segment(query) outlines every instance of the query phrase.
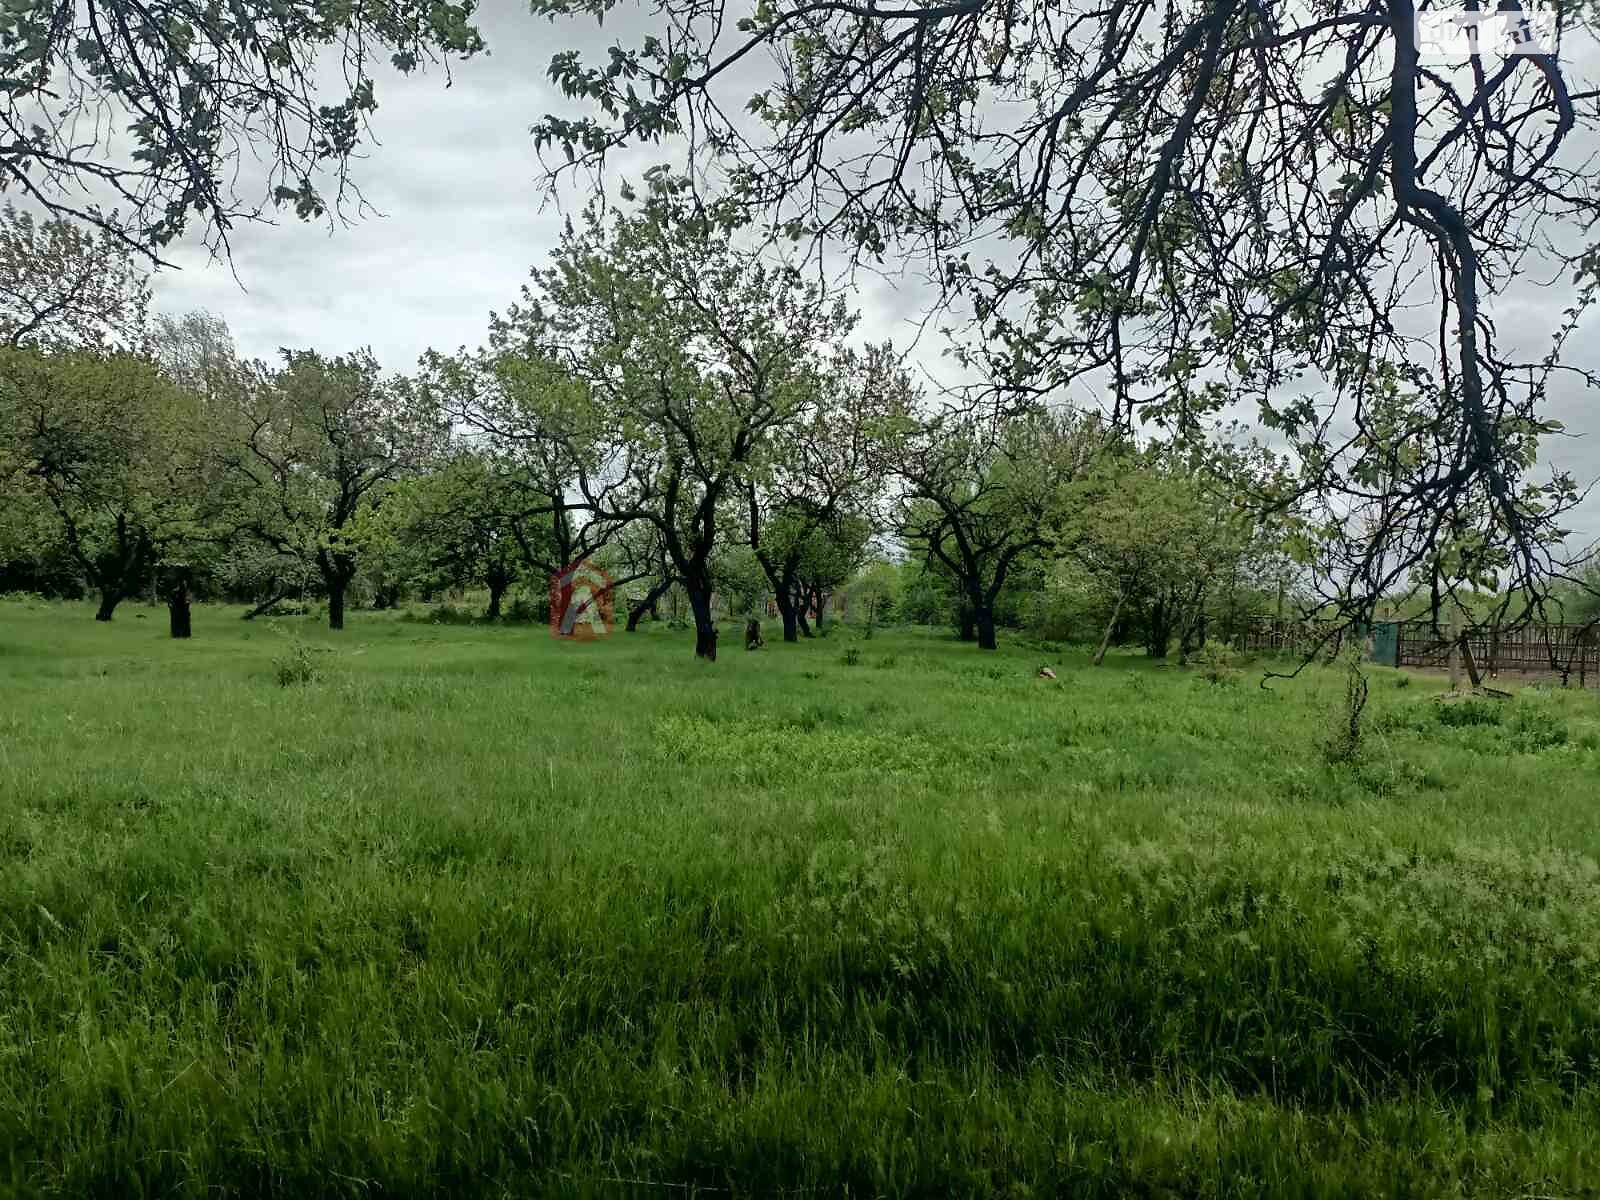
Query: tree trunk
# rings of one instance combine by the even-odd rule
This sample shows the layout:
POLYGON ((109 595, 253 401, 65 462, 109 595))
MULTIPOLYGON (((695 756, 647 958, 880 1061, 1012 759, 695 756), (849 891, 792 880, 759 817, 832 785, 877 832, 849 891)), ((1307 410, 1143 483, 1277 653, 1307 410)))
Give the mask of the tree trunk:
POLYGON ((1166 658, 1170 648, 1171 634, 1170 612, 1165 601, 1158 599, 1152 607, 1147 643, 1147 652, 1150 657, 1161 659, 1166 658))
POLYGON ((1125 593, 1119 592, 1110 618, 1105 628, 1104 633, 1093 659, 1093 665, 1098 667, 1102 664, 1112 638, 1116 623, 1119 618, 1125 597, 1125 593))
POLYGON ((810 593, 810 605, 815 614, 815 627, 819 635, 824 631, 826 620, 827 594, 821 589, 812 589, 810 593))
POLYGON ((992 604, 975 607, 973 614, 976 630, 978 648, 985 650, 997 650, 995 619, 992 604))
POLYGON ((782 623, 783 635, 783 641, 791 643, 798 641, 798 628, 796 608, 792 600, 786 594, 784 590, 780 588, 775 593, 775 604, 782 623))
POLYGON ((242 619, 247 621, 252 620, 264 614, 286 597, 291 589, 286 589, 279 591, 275 591, 265 600, 243 614, 242 619))
POLYGON ((714 662, 717 655, 717 628, 712 615, 711 593, 709 589, 687 586, 690 607, 693 614, 696 631, 695 655, 714 662))
POLYGON ((329 629, 334 630, 342 630, 344 626, 345 595, 347 587, 347 582, 340 580, 331 580, 328 584, 328 599, 329 629))
POLYGON ((169 622, 170 636, 175 639, 188 639, 191 635, 191 608, 186 575, 179 575, 171 584, 167 600, 169 611, 169 622))
POLYGON ((790 593, 789 600, 790 607, 794 614, 796 626, 801 636, 810 640, 814 635, 808 616, 809 602, 805 591, 796 585, 794 590, 790 593))
POLYGON ((95 621, 108 622, 112 620, 114 610, 123 598, 119 590, 112 587, 105 587, 101 593, 101 600, 95 615, 95 621))
POLYGON ((1183 625, 1179 634, 1179 666, 1186 666, 1191 655, 1204 644, 1204 616, 1190 618, 1183 625))
MULTIPOLYGON (((1469 680, 1474 688, 1482 687, 1482 682, 1478 666, 1466 633, 1462 633, 1459 640, 1460 651, 1468 673, 1469 680)), ((1566 686, 1566 678, 1564 673, 1562 686, 1566 686)), ((1568 666, 1570 672, 1570 660, 1568 666)))
POLYGON ((654 585, 640 602, 630 609, 625 628, 626 632, 636 632, 638 623, 647 612, 653 621, 659 621, 658 606, 659 600, 670 590, 673 581, 670 577, 654 585))
POLYGON ((1449 679, 1451 692, 1460 691, 1461 661, 1460 655, 1461 637, 1459 630, 1459 617, 1452 615, 1449 626, 1451 635, 1451 640, 1448 659, 1449 679))
POLYGON ((507 580, 497 574, 492 573, 488 580, 489 594, 489 601, 485 616, 486 621, 496 621, 500 619, 502 607, 502 598, 508 586, 507 580))
POLYGON ((957 615, 959 640, 964 642, 974 640, 976 633, 976 623, 975 610, 968 604, 963 602, 958 605, 957 615))

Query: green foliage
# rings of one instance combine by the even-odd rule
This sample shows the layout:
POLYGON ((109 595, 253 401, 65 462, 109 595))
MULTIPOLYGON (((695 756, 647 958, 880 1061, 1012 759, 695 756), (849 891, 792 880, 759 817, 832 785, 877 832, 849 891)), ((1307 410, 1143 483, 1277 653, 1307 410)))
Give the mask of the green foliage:
POLYGON ((1513 706, 1510 722, 1506 722, 1506 730, 1510 744, 1518 753, 1534 753, 1563 746, 1568 742, 1570 735, 1568 724, 1547 705, 1523 702, 1513 706))
POLYGON ((1442 725, 1455 728, 1481 726, 1499 726, 1503 718, 1502 704, 1498 701, 1485 699, 1468 699, 1463 701, 1438 703, 1434 710, 1437 721, 1442 725))
POLYGON ((23 550, 40 560, 59 550, 102 598, 101 616, 108 620, 117 603, 144 587, 160 562, 193 561, 205 554, 213 540, 218 494, 214 485, 211 431, 197 396, 171 385, 152 360, 122 351, 0 349, 0 478, 8 492, 4 524, 12 536, 33 539, 23 550))
POLYGON ((1207 639, 1198 654, 1197 661, 1202 677, 1214 685, 1231 685, 1238 682, 1240 674, 1235 664, 1235 656, 1231 646, 1215 639, 1207 639))
POLYGON ((335 0, 241 0, 200 8, 179 0, 71 5, 16 0, 0 16, 0 106, 7 128, 29 131, 9 150, 16 179, 27 178, 29 198, 64 216, 90 220, 120 242, 153 255, 179 237, 198 216, 207 245, 225 249, 227 233, 238 221, 261 218, 266 202, 291 207, 301 219, 321 218, 345 195, 349 165, 377 105, 372 72, 381 64, 407 73, 434 59, 466 58, 484 47, 471 21, 472 0, 401 0, 368 7, 335 0), (242 196, 235 191, 241 156, 261 164, 264 193, 242 196), (88 189, 102 189, 114 202, 106 209, 83 198, 88 189), (317 184, 325 173, 334 177, 336 196, 324 197, 317 184), (88 116, 113 111, 127 116, 108 122, 88 116))
POLYGON ((1208 621, 1234 630, 1260 612, 1259 584, 1268 581, 1279 567, 1276 534, 1237 501, 1241 491, 1259 494, 1275 466, 1260 452, 1219 456, 1215 461, 1199 460, 1184 444, 1150 446, 1139 452, 1117 447, 1071 486, 1060 542, 1061 557, 1039 590, 1064 618, 1092 608, 1103 627, 1114 612, 1125 631, 1141 633, 1150 654, 1163 658, 1176 637, 1181 655, 1188 650, 1208 621))
POLYGON ((1324 756, 1331 764, 1349 764, 1358 762, 1361 756, 1364 742, 1363 715, 1370 696, 1370 691, 1358 651, 1350 650, 1343 654, 1343 672, 1345 684, 1341 703, 1333 711, 1333 730, 1323 743, 1324 756))
MULTIPOLYGON (((364 557, 393 566, 397 536, 376 514, 397 484, 420 471, 443 449, 448 426, 432 395, 405 378, 385 375, 369 351, 330 357, 316 352, 283 350, 283 369, 262 379, 239 399, 239 444, 229 456, 232 480, 241 495, 238 523, 264 545, 315 570, 329 599, 330 624, 340 627, 345 597, 364 557)), ((454 476, 444 474, 445 485, 455 485, 454 476)))
POLYGON ((535 593, 523 592, 515 597, 502 618, 509 623, 546 625, 550 618, 550 607, 547 593, 535 593))
POLYGON ((901 573, 896 564, 880 559, 869 564, 858 573, 845 590, 852 618, 870 631, 878 624, 895 622, 898 618, 898 605, 900 597, 901 573))
POLYGON ((297 637, 291 637, 284 649, 273 658, 272 664, 274 675, 279 686, 286 687, 308 684, 318 680, 321 673, 312 647, 297 637))
POLYGON ((551 545, 550 520, 528 496, 517 463, 505 457, 458 445, 441 461, 400 480, 383 495, 381 504, 360 510, 350 539, 359 546, 363 574, 377 577, 394 590, 413 589, 428 592, 451 586, 484 586, 490 589, 492 608, 530 566, 536 578, 548 574, 556 555, 551 545), (527 563, 529 549, 537 556, 537 563, 527 563))
POLYGON ((405 619, 433 625, 469 625, 477 623, 481 620, 480 615, 446 600, 417 614, 408 613, 405 619))
POLYGON ((68 219, 36 220, 32 214, 19 211, 8 201, 0 212, 0 345, 52 348, 137 348, 143 338, 150 293, 146 264, 136 258, 132 247, 107 232, 95 233, 68 219))
POLYGON ((1108 432, 1096 416, 1041 407, 1024 409, 997 423, 975 413, 924 414, 911 408, 900 414, 887 433, 885 452, 903 483, 897 531, 933 573, 944 577, 953 600, 951 616, 960 629, 974 626, 980 646, 991 648, 997 607, 1009 580, 1022 573, 1030 560, 1058 546, 1071 483, 1089 470, 1107 444, 1108 432))
POLYGON ((554 385, 531 391, 520 419, 531 440, 554 453, 593 521, 646 525, 696 613, 698 653, 710 639, 709 609, 720 571, 739 604, 749 605, 765 570, 730 537, 730 526, 760 506, 753 491, 782 456, 785 439, 814 416, 825 363, 856 322, 843 301, 791 266, 772 262, 734 236, 740 220, 732 202, 704 203, 685 194, 685 181, 654 170, 646 199, 622 208, 591 205, 566 231, 549 265, 533 271, 524 302, 493 318, 490 349, 496 377, 531 375, 554 385))

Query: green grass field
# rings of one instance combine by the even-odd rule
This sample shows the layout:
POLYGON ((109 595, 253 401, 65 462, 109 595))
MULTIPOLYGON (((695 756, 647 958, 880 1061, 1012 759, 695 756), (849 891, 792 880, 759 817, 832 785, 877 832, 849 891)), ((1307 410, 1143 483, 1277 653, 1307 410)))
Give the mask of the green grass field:
POLYGON ((1600 700, 1527 690, 1509 704, 1436 710, 1426 682, 1375 669, 1363 759, 1335 766, 1324 759, 1344 680, 1326 668, 1262 691, 1257 668, 1231 686, 1129 656, 1092 670, 1086 652, 1011 645, 992 656, 923 630, 852 634, 746 654, 726 629, 722 662, 695 663, 687 634, 657 629, 586 645, 558 644, 540 629, 436 626, 359 613, 342 636, 302 619, 244 624, 235 610, 199 608, 192 642, 166 640, 165 611, 126 605, 108 627, 78 606, 0 603, 0 1196, 419 1195, 1424 1196, 1600 1196, 1600 700), (320 678, 280 687, 273 664, 302 636, 320 678))

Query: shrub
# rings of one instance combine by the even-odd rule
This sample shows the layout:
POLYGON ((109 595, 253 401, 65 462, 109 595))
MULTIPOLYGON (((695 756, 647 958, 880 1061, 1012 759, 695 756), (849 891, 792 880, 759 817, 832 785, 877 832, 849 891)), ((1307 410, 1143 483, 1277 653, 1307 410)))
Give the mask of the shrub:
POLYGON ((1353 649, 1345 652, 1346 670, 1346 683, 1343 703, 1336 709, 1334 730, 1324 745, 1324 755, 1330 763, 1351 763, 1360 758, 1362 739, 1361 717, 1368 697, 1368 684, 1361 667, 1359 652, 1353 649))
POLYGON ((859 665, 862 660, 861 651, 855 647, 848 647, 843 652, 840 659, 842 665, 847 666, 854 666, 859 665))
POLYGON ((445 602, 437 606, 432 612, 429 618, 430 623, 435 624, 457 626, 474 624, 478 619, 477 615, 469 610, 449 602, 445 602))
POLYGON ((267 619, 291 616, 312 616, 316 609, 316 605, 304 601, 292 600, 281 600, 264 610, 259 615, 267 619))
POLYGON ((1374 721, 1374 728, 1383 733, 1405 732, 1424 735, 1436 726, 1435 715, 1426 703, 1412 703, 1389 709, 1378 714, 1374 721))
POLYGON ((282 653, 274 657, 273 662, 276 680, 281 687, 308 684, 317 680, 320 674, 313 656, 312 648, 298 638, 292 638, 282 653))
POLYGON ((533 597, 526 594, 517 596, 504 611, 503 620, 510 623, 541 624, 547 623, 549 619, 549 603, 548 596, 533 597))
POLYGON ((886 670, 895 668, 899 662, 896 655, 890 654, 884 656, 877 661, 873 665, 875 669, 886 670))
POLYGON ((1549 712, 1541 712, 1539 706, 1522 704, 1514 707, 1510 721, 1505 725, 1508 739, 1514 749, 1523 752, 1534 753, 1566 744, 1570 738, 1567 724, 1549 712))
POLYGON ((1495 726, 1501 724, 1503 715, 1498 702, 1475 699, 1469 699, 1451 703, 1439 703, 1434 711, 1439 724, 1454 728, 1477 726, 1495 726))
POLYGON ((1012 673, 1002 666, 996 665, 980 665, 965 668, 961 673, 973 679, 993 681, 1000 681, 1011 677, 1012 673))
POLYGON ((1235 667, 1232 649, 1227 643, 1207 638, 1197 657, 1202 677, 1214 685, 1230 685, 1238 681, 1239 673, 1235 667))

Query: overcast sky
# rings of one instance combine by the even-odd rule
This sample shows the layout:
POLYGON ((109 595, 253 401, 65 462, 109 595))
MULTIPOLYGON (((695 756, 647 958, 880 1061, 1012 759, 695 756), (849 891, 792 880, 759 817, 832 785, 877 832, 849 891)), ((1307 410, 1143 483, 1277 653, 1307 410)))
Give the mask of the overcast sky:
MULTIPOLYGON (((481 342, 488 312, 514 302, 530 267, 545 260, 559 233, 563 212, 546 198, 529 128, 543 114, 566 106, 545 75, 553 51, 581 39, 597 50, 623 34, 612 17, 604 30, 568 23, 555 27, 518 6, 496 4, 479 21, 492 53, 455 67, 450 87, 439 69, 411 78, 390 74, 380 78, 373 145, 356 173, 367 200, 382 215, 368 214, 349 225, 302 224, 287 214, 277 225, 242 226, 234 232, 232 267, 211 261, 199 244, 180 246, 171 256, 181 269, 157 275, 156 304, 174 314, 201 308, 224 316, 245 354, 271 358, 282 345, 341 352, 369 345, 388 369, 408 371, 425 348, 448 350, 481 342)), ((1503 348, 1514 342, 1528 358, 1540 358, 1574 293, 1570 279, 1529 277, 1495 306, 1503 348)), ((874 277, 861 278, 856 303, 863 313, 862 335, 906 344, 914 335, 927 295, 912 271, 902 286, 874 277)), ((1594 393, 1584 394, 1574 380, 1557 380, 1550 415, 1565 421, 1575 438, 1551 445, 1551 458, 1586 481, 1600 474, 1600 426, 1594 393)), ((1594 320, 1569 348, 1566 361, 1600 370, 1600 327, 1594 320)), ((632 175, 668 155, 658 148, 615 159, 615 172, 632 175)), ((1600 496, 1593 498, 1576 520, 1586 541, 1600 535, 1600 496)), ((925 362, 939 351, 938 335, 929 332, 921 344, 925 362)))
MULTIPOLYGON (((204 308, 227 319, 242 352, 269 358, 283 345, 339 352, 369 345, 387 369, 408 370, 427 347, 445 350, 481 342, 490 312, 515 301, 531 267, 543 264, 559 235, 564 213, 547 200, 529 126, 548 112, 571 107, 546 80, 553 49, 581 38, 598 50, 618 37, 618 25, 567 22, 559 27, 502 3, 483 13, 479 23, 492 52, 454 67, 450 86, 438 68, 414 77, 381 74, 373 130, 378 140, 354 172, 369 205, 383 215, 367 214, 350 225, 302 224, 286 212, 275 225, 239 226, 233 234, 232 270, 211 260, 196 238, 168 255, 180 269, 157 274, 157 307, 175 313, 204 308)), ((869 276, 859 286, 865 336, 908 342, 923 300, 900 297, 890 284, 869 276)), ((613 158, 614 172, 633 176, 671 154, 657 147, 613 158)), ((577 192, 567 197, 570 210, 582 205, 577 192)))

